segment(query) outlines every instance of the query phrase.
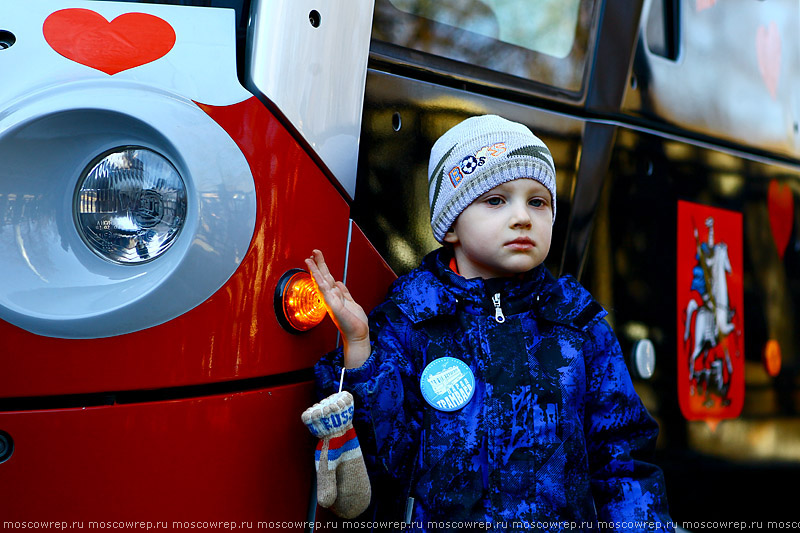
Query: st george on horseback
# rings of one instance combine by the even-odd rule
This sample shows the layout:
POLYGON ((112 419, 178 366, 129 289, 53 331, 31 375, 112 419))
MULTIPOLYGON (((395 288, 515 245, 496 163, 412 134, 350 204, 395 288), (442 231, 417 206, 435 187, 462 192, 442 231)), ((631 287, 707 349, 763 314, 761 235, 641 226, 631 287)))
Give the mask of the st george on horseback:
POLYGON ((697 264, 694 268, 691 289, 700 295, 702 303, 693 298, 687 304, 684 337, 684 342, 689 343, 692 335, 692 348, 688 362, 689 367, 690 389, 693 395, 702 391, 705 395, 704 406, 711 407, 714 403, 711 394, 721 397, 723 407, 730 404, 729 392, 733 368, 727 343, 721 342, 736 328, 732 322, 734 311, 730 306, 727 277, 732 271, 727 246, 724 242, 714 243, 714 217, 709 217, 704 221, 709 233, 707 242, 701 242, 697 227, 693 228, 697 251, 697 264), (697 360, 702 354, 701 362, 698 368, 697 360))

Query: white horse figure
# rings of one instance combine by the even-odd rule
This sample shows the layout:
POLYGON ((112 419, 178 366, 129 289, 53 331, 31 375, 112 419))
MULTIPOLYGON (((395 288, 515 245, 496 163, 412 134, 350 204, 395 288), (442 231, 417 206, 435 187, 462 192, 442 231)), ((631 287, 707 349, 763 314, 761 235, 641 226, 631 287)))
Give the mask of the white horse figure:
MULTIPOLYGON (((704 271, 708 273, 707 286, 709 293, 701 305, 695 299, 691 299, 687 306, 684 339, 687 343, 691 332, 692 318, 694 316, 694 339, 692 352, 689 358, 689 369, 690 381, 709 373, 711 369, 696 371, 695 367, 696 359, 705 351, 717 346, 721 338, 732 332, 735 326, 731 322, 732 315, 729 303, 730 301, 726 276, 732 272, 727 245, 723 243, 713 244, 713 229, 710 228, 709 235, 710 250, 707 256, 700 254, 701 260, 705 262, 704 271)), ((715 377, 717 382, 722 385, 721 362, 717 365, 712 365, 719 375, 715 377)), ((726 352, 726 361, 729 372, 733 370, 726 352)), ((721 393, 724 387, 719 386, 721 393)))
POLYGON ((698 357, 703 351, 707 343, 710 347, 716 347, 718 340, 716 333, 716 322, 714 314, 707 305, 699 305, 695 299, 691 299, 688 304, 686 311, 686 320, 684 338, 685 342, 689 340, 689 336, 691 332, 691 324, 692 316, 697 312, 694 323, 694 338, 693 349, 689 359, 689 374, 690 380, 695 378, 695 362, 698 357))
POLYGON ((709 262, 709 270, 711 274, 711 294, 713 295, 715 307, 716 329, 715 333, 718 339, 720 334, 727 335, 733 331, 734 325, 730 322, 731 316, 729 302, 729 297, 727 281, 727 274, 732 273, 727 244, 723 243, 714 245, 712 258, 709 262))

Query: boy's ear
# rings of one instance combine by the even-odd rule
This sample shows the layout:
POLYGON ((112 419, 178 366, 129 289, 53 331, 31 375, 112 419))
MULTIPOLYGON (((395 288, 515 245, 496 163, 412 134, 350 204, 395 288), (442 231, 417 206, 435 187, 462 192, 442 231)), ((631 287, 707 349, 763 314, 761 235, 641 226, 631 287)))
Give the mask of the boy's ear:
POLYGON ((451 227, 445 234, 443 239, 445 243, 456 244, 460 241, 459 240, 457 234, 452 226, 451 227))

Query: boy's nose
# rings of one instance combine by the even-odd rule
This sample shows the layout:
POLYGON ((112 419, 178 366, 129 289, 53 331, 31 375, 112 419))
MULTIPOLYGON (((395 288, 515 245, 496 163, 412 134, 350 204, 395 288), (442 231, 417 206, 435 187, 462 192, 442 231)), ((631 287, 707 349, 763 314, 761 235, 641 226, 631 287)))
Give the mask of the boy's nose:
POLYGON ((526 228, 531 226, 532 220, 528 211, 526 204, 518 205, 520 204, 514 204, 514 209, 510 221, 510 225, 515 228, 520 227, 524 227, 526 228))

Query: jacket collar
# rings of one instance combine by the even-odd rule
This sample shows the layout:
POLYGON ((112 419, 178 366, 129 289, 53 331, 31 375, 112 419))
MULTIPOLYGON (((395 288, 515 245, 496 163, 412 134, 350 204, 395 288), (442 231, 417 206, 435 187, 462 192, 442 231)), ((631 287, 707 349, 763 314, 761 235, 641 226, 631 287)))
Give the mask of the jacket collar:
POLYGON ((420 266, 394 282, 390 290, 389 297, 408 318, 415 324, 438 317, 452 317, 459 307, 471 314, 489 313, 492 293, 501 292, 504 312, 514 314, 531 308, 537 317, 553 322, 580 329, 606 315, 605 311, 579 283, 574 277, 567 275, 556 280, 543 264, 531 270, 520 278, 488 280, 478 278, 466 279, 453 272, 449 267, 450 253, 443 247, 426 255, 420 266))

